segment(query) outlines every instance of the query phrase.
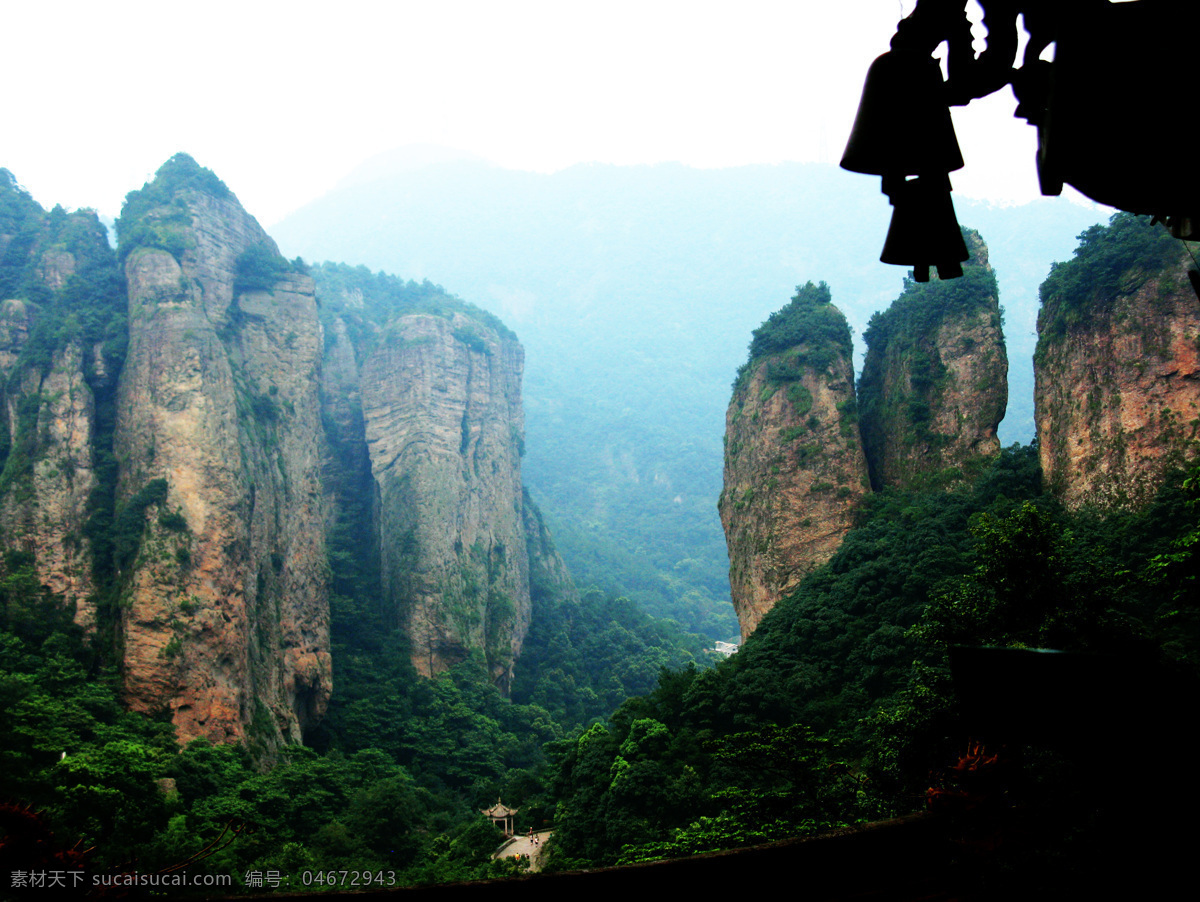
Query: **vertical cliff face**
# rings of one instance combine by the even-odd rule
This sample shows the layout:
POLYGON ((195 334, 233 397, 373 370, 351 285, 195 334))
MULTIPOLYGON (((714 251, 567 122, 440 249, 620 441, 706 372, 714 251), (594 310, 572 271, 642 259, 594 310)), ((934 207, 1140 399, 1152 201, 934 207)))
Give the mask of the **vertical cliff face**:
POLYGON ((993 456, 1000 450, 997 429, 1007 406, 1007 357, 1002 332, 996 280, 987 259, 987 248, 976 231, 963 230, 971 256, 960 279, 907 284, 904 293, 885 311, 874 315, 864 335, 867 351, 858 391, 863 442, 874 488, 904 485, 917 476, 940 474, 952 479, 973 462, 993 456))
POLYGON ((3 568, 10 573, 21 570, 74 613, 77 623, 93 628, 96 616, 93 562, 94 517, 98 487, 97 462, 110 447, 112 397, 122 348, 115 336, 123 319, 123 300, 105 230, 91 211, 46 213, 18 187, 7 172, 0 169, 0 376, 3 380, 3 468, 0 472, 0 530, 7 555, 3 568))
POLYGON ((477 649, 483 652, 493 680, 506 688, 530 620, 529 568, 523 519, 520 453, 524 433, 520 389, 523 366, 523 350, 515 340, 459 312, 446 315, 416 313, 399 316, 384 327, 361 371, 361 396, 371 469, 378 488, 382 587, 392 617, 409 638, 414 667, 425 676, 439 673, 477 649))
POLYGON ((849 328, 842 314, 831 303, 827 286, 802 286, 793 301, 754 333, 749 363, 740 371, 727 414, 724 489, 718 504, 730 555, 730 584, 743 640, 753 631, 764 614, 811 570, 830 558, 851 526, 854 507, 867 489, 867 471, 857 425, 849 328))
POLYGON ((216 176, 180 154, 125 202, 116 254, 94 213, 45 212, 0 169, 0 534, 0 605, 13 585, 66 604, 120 664, 128 706, 172 719, 180 739, 245 740, 260 754, 297 739, 324 714, 332 688, 329 599, 331 576, 349 613, 380 605, 386 624, 403 629, 419 674, 433 675, 468 657, 480 656, 497 684, 507 689, 531 618, 531 588, 569 598, 575 589, 521 483, 523 351, 500 321, 436 288, 330 264, 313 270, 343 286, 321 324, 314 279, 304 265, 290 264, 216 176))
POLYGON ((1035 411, 1040 458, 1046 483, 1068 506, 1139 506, 1150 499, 1167 469, 1195 456, 1200 433, 1200 304, 1187 279, 1187 253, 1160 227, 1128 214, 1118 214, 1107 227, 1096 226, 1083 234, 1073 261, 1056 265, 1043 285, 1035 366, 1035 411))
POLYGON ((317 393, 320 345, 312 281, 290 269, 265 233, 212 174, 179 156, 162 168, 155 182, 129 197, 119 227, 129 303, 129 345, 119 389, 115 450, 121 465, 118 526, 131 535, 115 552, 122 586, 120 626, 128 703, 137 711, 168 711, 182 738, 251 739, 270 747, 284 738, 295 740, 324 710, 331 689, 317 393))
POLYGON ((804 285, 790 304, 753 333, 749 362, 739 374, 727 417, 725 486, 719 505, 731 560, 730 581, 743 639, 754 630, 762 616, 812 569, 830 559, 851 527, 854 509, 865 492, 929 476, 951 481, 1000 450, 996 432, 1007 401, 1007 359, 1001 328, 996 281, 987 260, 987 249, 975 231, 963 230, 972 255, 960 279, 907 284, 903 295, 885 312, 874 315, 866 334, 867 357, 856 396, 848 328, 824 286, 804 285))
POLYGON ((30 366, 21 371, 5 399, 16 455, 29 455, 25 473, 12 472, 13 482, 7 487, 0 510, 5 535, 11 539, 8 547, 32 553, 40 584, 74 610, 75 621, 88 628, 96 622, 90 548, 84 540, 88 501, 96 483, 92 462, 96 404, 84 370, 84 348, 74 340, 50 353, 49 367, 30 366))
POLYGON ((400 630, 416 672, 430 677, 469 657, 482 662, 497 685, 506 692, 532 616, 533 596, 538 593, 571 600, 576 590, 520 480, 524 425, 521 393, 524 353, 516 338, 499 320, 427 283, 419 284, 332 263, 315 268, 324 327, 323 415, 330 453, 325 477, 337 514, 332 541, 338 592, 360 610, 376 608, 385 626, 400 630), (353 561, 339 550, 354 548, 353 561))

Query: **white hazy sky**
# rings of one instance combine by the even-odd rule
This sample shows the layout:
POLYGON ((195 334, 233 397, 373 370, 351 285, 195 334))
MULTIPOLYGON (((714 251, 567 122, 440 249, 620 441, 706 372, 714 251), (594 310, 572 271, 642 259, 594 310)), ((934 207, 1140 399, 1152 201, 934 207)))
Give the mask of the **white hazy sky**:
MULTIPOLYGON (((0 73, 6 99, 0 112, 0 160, 43 206, 90 207, 114 217, 126 192, 140 187, 171 154, 184 150, 218 174, 265 226, 330 189, 360 161, 415 142, 451 146, 511 168, 551 171, 585 161, 631 164, 677 161, 701 167, 792 161, 837 162, 852 123, 866 69, 887 47, 897 21, 912 9, 914 0, 724 0, 605 0, 491 0, 343 0, 327 3, 268 0, 181 2, 177 0, 34 0, 6 5, 0 73)), ((1016 104, 1008 89, 953 113, 967 167, 952 176, 958 194, 1003 201, 1035 197, 1034 130, 1010 115, 1016 104)))

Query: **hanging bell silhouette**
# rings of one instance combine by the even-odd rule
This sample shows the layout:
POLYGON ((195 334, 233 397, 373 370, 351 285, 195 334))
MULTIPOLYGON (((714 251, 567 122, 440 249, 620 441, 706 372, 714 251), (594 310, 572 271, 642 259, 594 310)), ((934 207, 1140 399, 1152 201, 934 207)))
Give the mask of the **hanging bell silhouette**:
POLYGON ((962 276, 961 262, 970 258, 956 217, 950 193, 949 179, 944 175, 917 178, 893 183, 890 198, 894 211, 880 261, 885 263, 912 266, 915 280, 922 283, 929 280, 931 266, 936 266, 939 278, 944 279, 962 276))
POLYGON ((877 57, 868 71, 855 121, 840 166, 850 171, 885 176, 907 176, 943 174, 962 168, 964 164, 952 123, 939 64, 927 54, 909 49, 893 49, 877 57))

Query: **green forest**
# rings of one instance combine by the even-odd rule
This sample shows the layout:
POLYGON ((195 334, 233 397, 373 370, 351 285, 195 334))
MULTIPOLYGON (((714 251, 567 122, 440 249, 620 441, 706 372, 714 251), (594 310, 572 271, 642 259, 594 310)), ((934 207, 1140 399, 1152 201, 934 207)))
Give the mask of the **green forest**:
MULTIPOLYGON (((1165 669, 1171 699, 1195 689, 1199 621, 1195 598, 1200 517, 1200 472, 1171 480, 1151 507, 1137 514, 1070 514, 1042 494, 1034 451, 1014 445, 974 485, 941 492, 877 492, 836 556, 766 617, 738 655, 712 667, 673 630, 624 601, 585 591, 577 609, 538 610, 512 698, 502 698, 471 661, 431 681, 415 676, 398 640, 370 628, 344 599, 335 610, 335 653, 341 680, 330 715, 309 741, 265 762, 240 745, 176 744, 170 726, 122 711, 115 675, 55 599, 44 594, 10 556, 4 582, 0 683, 5 828, 24 838, 4 847, 6 866, 156 871, 187 863, 191 871, 240 875, 320 869, 387 871, 401 884, 510 875, 518 866, 489 860, 499 835, 477 812, 498 797, 520 810, 520 827, 555 828, 549 868, 596 867, 733 848, 922 809, 970 738, 956 730, 946 648, 953 644, 1047 647, 1144 656, 1165 669)), ((1079 799, 1093 790, 1073 767, 1074 749, 1026 749, 1023 823, 1039 825, 1006 848, 1007 856, 1053 853, 1082 868, 1103 851, 1106 805, 1087 806, 1094 823, 1078 823, 1079 799)))

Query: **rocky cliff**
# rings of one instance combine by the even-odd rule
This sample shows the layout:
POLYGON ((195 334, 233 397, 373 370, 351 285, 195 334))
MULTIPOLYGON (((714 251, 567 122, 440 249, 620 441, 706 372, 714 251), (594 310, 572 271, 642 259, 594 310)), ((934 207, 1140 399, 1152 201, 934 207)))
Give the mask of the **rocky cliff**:
POLYGON ((520 457, 524 429, 520 390, 524 355, 518 342, 459 312, 448 315, 416 313, 396 317, 383 328, 363 366, 361 376, 362 405, 372 473, 378 487, 382 589, 392 619, 409 639, 413 664, 422 675, 431 676, 466 658, 472 648, 483 651, 492 679, 506 688, 530 620, 529 569, 523 520, 520 457))
POLYGON ((322 717, 332 692, 330 587, 343 594, 342 617, 371 609, 368 621, 399 630, 418 672, 429 677, 468 657, 479 657, 498 686, 507 687, 531 617, 531 572, 540 590, 573 595, 573 586, 521 484, 523 350, 499 320, 437 289, 331 264, 314 269, 284 260, 270 238, 214 174, 179 154, 125 201, 115 255, 94 213, 45 212, 0 169, 0 373, 4 378, 0 448, 0 530, 4 545, 0 602, 18 587, 64 605, 120 665, 130 708, 172 720, 181 739, 245 740, 262 753, 296 740, 322 717), (314 271, 322 280, 328 310, 319 311, 314 271))
POLYGON ((523 351, 515 336, 498 319, 426 283, 420 284, 327 263, 315 269, 325 332, 323 405, 330 455, 326 479, 339 515, 337 547, 354 547, 356 560, 370 559, 371 564, 345 583, 345 594, 357 596, 378 615, 384 629, 399 629, 416 672, 429 677, 471 657, 480 660, 498 687, 507 690, 530 623, 533 589, 573 598, 574 587, 521 483, 524 436, 522 400, 523 351))
POLYGON ((951 483, 999 451, 996 429, 1004 413, 1007 396, 1007 359, 1001 328, 996 281, 988 262, 986 246, 976 232, 963 230, 972 256, 959 279, 926 283, 908 282, 901 297, 885 312, 874 315, 866 332, 867 356, 862 376, 855 390, 849 329, 824 284, 802 286, 792 301, 754 332, 748 362, 739 373, 726 421, 725 483, 719 506, 729 548, 731 588, 743 638, 752 633, 762 616, 809 572, 832 557, 852 525, 856 505, 869 489, 903 485, 918 477, 951 483))
POLYGON ((1161 483, 1165 471, 1195 456, 1200 435, 1200 305, 1187 277, 1188 257, 1183 247, 1160 227, 1128 214, 1116 214, 1108 226, 1096 226, 1083 233, 1073 260, 1056 265, 1043 285, 1035 366, 1035 409, 1039 451, 1045 482, 1069 506, 1136 506, 1146 502, 1161 483))
POLYGON ((826 284, 800 286, 796 296, 753 334, 749 361, 739 373, 727 414, 724 483, 718 506, 729 549, 731 591, 743 639, 753 632, 763 615, 812 569, 830 558, 851 526, 855 505, 868 488, 867 469, 857 425, 850 332, 844 317, 833 305, 826 284))
POLYGON ((321 435, 317 386, 321 347, 312 280, 283 261, 271 240, 214 175, 177 156, 141 191, 130 195, 118 226, 129 304, 128 350, 120 381, 114 449, 121 466, 117 505, 136 514, 127 525, 140 527, 140 542, 116 552, 121 584, 119 625, 127 700, 136 711, 168 711, 184 740, 201 735, 217 742, 246 737, 270 747, 283 739, 294 740, 323 714, 332 687, 323 509, 320 483, 321 435))
POLYGON ((0 376, 3 380, 3 429, 0 433, 3 468, 0 472, 0 530, 6 554, 3 566, 6 576, 27 578, 66 606, 82 626, 94 626, 96 614, 93 542, 104 503, 98 470, 111 470, 111 430, 114 388, 124 344, 117 336, 124 317, 124 299, 104 227, 90 210, 68 214, 59 207, 47 214, 20 189, 8 172, 0 169, 0 376))
POLYGON ((997 430, 1007 404, 1007 362, 995 276, 988 263, 987 248, 978 233, 964 228, 964 237, 971 255, 960 278, 942 281, 935 278, 928 283, 907 282, 903 294, 885 311, 874 314, 864 335, 867 351, 858 389, 862 436, 873 488, 904 485, 919 476, 937 475, 953 482, 974 462, 990 458, 1000 451, 997 430))

